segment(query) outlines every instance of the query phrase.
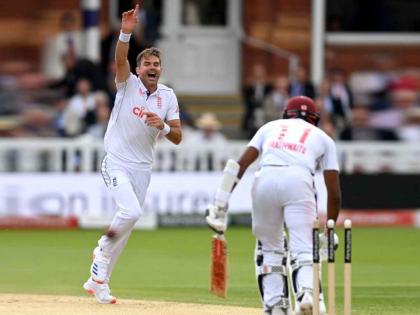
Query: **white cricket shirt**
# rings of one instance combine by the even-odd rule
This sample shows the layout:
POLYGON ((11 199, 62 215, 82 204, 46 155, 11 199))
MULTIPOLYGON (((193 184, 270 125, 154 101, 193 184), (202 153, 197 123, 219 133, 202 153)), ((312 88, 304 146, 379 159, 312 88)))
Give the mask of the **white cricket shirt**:
POLYGON ((119 161, 140 169, 150 169, 152 164, 155 144, 160 130, 154 127, 147 126, 145 122, 146 118, 145 112, 150 111, 156 113, 162 120, 167 121, 179 119, 179 111, 177 99, 173 90, 162 84, 158 84, 157 90, 148 96, 146 88, 139 78, 131 73, 126 82, 117 83, 117 92, 114 106, 110 118, 104 140, 104 145, 108 156, 115 161, 119 161))
POLYGON ((251 140, 248 145, 256 148, 260 153, 260 166, 274 165, 301 166, 307 169, 313 174, 317 168, 324 170, 339 170, 336 153, 336 149, 334 141, 322 130, 302 119, 297 118, 295 119, 281 119, 270 122, 264 125, 259 129, 251 140))

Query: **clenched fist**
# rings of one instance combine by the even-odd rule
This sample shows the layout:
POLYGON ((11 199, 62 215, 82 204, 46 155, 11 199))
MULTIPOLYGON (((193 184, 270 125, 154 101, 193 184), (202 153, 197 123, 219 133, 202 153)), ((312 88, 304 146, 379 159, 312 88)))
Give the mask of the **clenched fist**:
POLYGON ((160 130, 162 130, 164 126, 164 124, 162 120, 156 113, 150 112, 145 112, 146 118, 146 122, 147 126, 152 127, 154 127, 160 130))

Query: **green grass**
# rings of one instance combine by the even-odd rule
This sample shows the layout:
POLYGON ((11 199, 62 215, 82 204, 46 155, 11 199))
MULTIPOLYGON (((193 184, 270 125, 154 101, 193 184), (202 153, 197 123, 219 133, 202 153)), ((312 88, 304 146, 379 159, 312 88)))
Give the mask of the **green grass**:
MULTIPOLYGON (((228 299, 223 300, 209 294, 209 264, 211 231, 205 229, 183 228, 185 229, 160 229, 156 231, 134 231, 115 269, 111 285, 114 294, 121 298, 161 300, 260 307, 260 303, 255 282, 253 259, 254 239, 249 228, 230 228, 227 235, 230 255, 229 267, 230 275, 228 299)), ((353 314, 361 315, 370 314, 419 314, 420 306, 420 231, 415 229, 383 228, 358 228, 353 230, 353 314)), ((75 295, 84 295, 81 286, 88 276, 92 250, 100 235, 100 231, 0 231, 0 292, 75 295)), ((337 304, 338 314, 342 313, 343 286, 342 245, 337 256, 337 304)), ((339 237, 342 242, 342 231, 338 231, 339 237)))

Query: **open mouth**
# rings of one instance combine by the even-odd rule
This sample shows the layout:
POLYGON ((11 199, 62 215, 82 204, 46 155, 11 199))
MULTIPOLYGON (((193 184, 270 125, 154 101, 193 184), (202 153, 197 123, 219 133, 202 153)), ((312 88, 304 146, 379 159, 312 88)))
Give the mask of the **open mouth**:
POLYGON ((147 76, 149 79, 154 80, 158 77, 157 76, 156 73, 148 73, 147 76))

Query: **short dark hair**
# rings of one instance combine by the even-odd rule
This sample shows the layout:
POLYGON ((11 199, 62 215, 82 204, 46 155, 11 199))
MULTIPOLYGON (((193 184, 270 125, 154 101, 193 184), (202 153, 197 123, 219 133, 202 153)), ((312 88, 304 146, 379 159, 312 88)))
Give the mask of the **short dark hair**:
POLYGON ((136 59, 137 66, 139 66, 141 62, 142 58, 152 56, 156 56, 159 60, 160 64, 161 62, 161 53, 159 49, 155 47, 145 48, 142 52, 141 51, 138 55, 136 59))

